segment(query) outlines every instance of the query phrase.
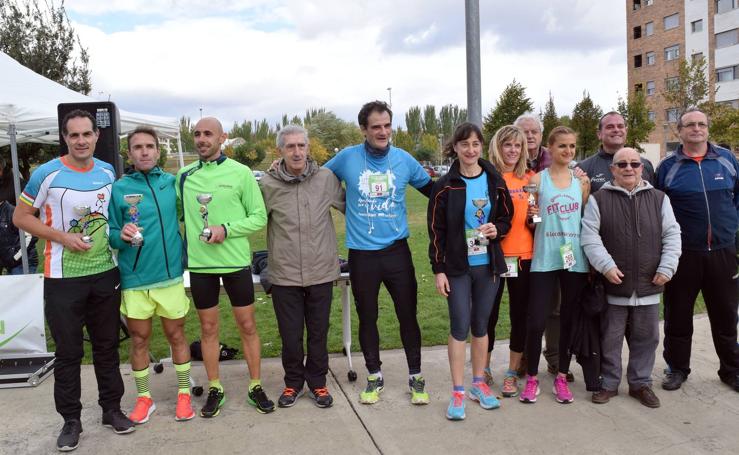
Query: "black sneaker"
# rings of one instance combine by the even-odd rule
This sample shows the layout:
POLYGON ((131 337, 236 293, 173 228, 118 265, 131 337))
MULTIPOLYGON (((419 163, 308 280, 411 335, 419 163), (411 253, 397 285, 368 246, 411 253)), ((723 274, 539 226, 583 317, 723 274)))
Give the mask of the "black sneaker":
POLYGON ((311 392, 316 406, 320 408, 326 408, 331 407, 333 403, 333 399, 325 386, 318 388, 314 388, 311 392))
POLYGON ((686 381, 687 377, 683 372, 679 371, 675 371, 665 370, 665 376, 663 380, 661 385, 664 390, 672 391, 677 390, 681 387, 682 383, 686 381))
POLYGON ((57 449, 62 452, 73 451, 78 447, 80 435, 83 431, 81 423, 78 419, 71 419, 66 421, 57 439, 57 449))
POLYGON ((262 389, 261 385, 256 385, 249 391, 248 396, 247 402, 251 405, 256 407, 257 411, 263 414, 269 413, 274 411, 275 407, 273 402, 269 400, 266 394, 262 389))
POLYGON ((201 409, 200 416, 204 418, 209 418, 217 416, 219 413, 221 408, 225 403, 225 392, 215 387, 210 387, 206 403, 201 409))
POLYGON ((739 392, 739 374, 734 375, 736 376, 730 377, 732 376, 727 376, 721 377, 721 381, 733 388, 736 392, 739 392))
POLYGON ((300 390, 297 390, 286 386, 278 400, 278 407, 285 408, 291 407, 295 404, 297 400, 303 393, 303 389, 301 386, 300 390))
POLYGON ((111 428, 117 434, 125 434, 133 432, 135 429, 134 423, 119 409, 104 411, 102 419, 102 425, 111 428))

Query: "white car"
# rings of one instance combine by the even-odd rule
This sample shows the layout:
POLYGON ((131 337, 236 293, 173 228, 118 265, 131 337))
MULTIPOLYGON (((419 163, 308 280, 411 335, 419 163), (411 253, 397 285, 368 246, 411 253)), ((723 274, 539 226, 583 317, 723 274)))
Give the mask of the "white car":
POLYGON ((261 179, 265 174, 263 171, 255 170, 252 171, 254 176, 257 181, 260 181, 261 179))

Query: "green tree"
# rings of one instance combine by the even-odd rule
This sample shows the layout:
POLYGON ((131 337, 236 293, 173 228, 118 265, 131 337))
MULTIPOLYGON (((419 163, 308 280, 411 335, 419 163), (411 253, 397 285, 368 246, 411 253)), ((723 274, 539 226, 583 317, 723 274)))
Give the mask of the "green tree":
POLYGON ((549 99, 545 105, 545 109, 542 118, 543 128, 544 126, 543 134, 542 138, 547 138, 551 130, 556 126, 560 125, 560 121, 557 115, 551 92, 549 92, 549 99))
POLYGON ((233 148, 233 154, 232 158, 241 163, 253 168, 264 160, 267 151, 264 143, 247 140, 247 142, 233 148))
POLYGON ((436 110, 434 105, 426 105, 423 111, 423 132, 435 136, 439 133, 439 122, 436 115, 436 110))
MULTIPOLYGON (((55 2, 32 0, 0 1, 0 50, 23 65, 43 76, 81 93, 88 94, 91 89, 88 51, 82 45, 67 16, 63 0, 56 5, 55 2), (78 53, 79 57, 73 57, 78 53)), ((58 154, 58 145, 20 144, 18 148, 19 166, 22 176, 28 180, 32 164, 46 161, 58 154)))
POLYGON ((632 147, 637 148, 640 152, 644 152, 642 148, 639 144, 647 141, 650 133, 654 129, 655 125, 649 118, 649 109, 646 103, 646 97, 643 91, 639 90, 632 93, 627 100, 622 99, 619 95, 617 111, 624 117, 628 130, 627 132, 626 145, 632 147))
MULTIPOLYGON (((559 117, 559 125, 571 127, 572 120, 570 116, 568 115, 561 115, 563 116, 559 117)), ((543 138, 546 140, 546 137, 543 138)))
POLYGON ((183 153, 195 153, 194 139, 193 132, 193 126, 190 118, 186 116, 182 116, 179 123, 180 139, 182 145, 183 153))
POLYGON ((402 149, 410 153, 414 152, 415 146, 415 142, 412 136, 408 132, 404 130, 399 126, 393 133, 392 138, 393 145, 402 149))
POLYGON ((706 61, 704 57, 689 60, 683 59, 680 61, 677 76, 669 79, 661 93, 662 96, 670 107, 678 108, 681 113, 690 107, 699 106, 708 97, 709 91, 709 85, 705 75, 706 65, 706 61))
POLYGON ((483 124, 483 131, 485 138, 489 141, 500 127, 513 123, 517 117, 527 112, 533 111, 533 104, 531 99, 526 96, 525 87, 514 79, 503 91, 497 101, 495 106, 484 119, 483 124))
POLYGON ((443 136, 444 140, 447 140, 452 137, 454 130, 456 126, 466 121, 467 115, 466 109, 462 109, 455 105, 447 104, 440 109, 439 116, 440 132, 443 136))
POLYGON ((414 157, 419 161, 435 161, 441 158, 440 155, 440 149, 439 142, 437 137, 428 133, 424 133, 421 137, 417 147, 413 152, 414 157))
POLYGON ((599 142, 597 135, 598 122, 602 114, 601 108, 593 102, 588 92, 584 91, 582 100, 576 104, 572 115, 571 128, 575 130, 578 134, 577 147, 577 155, 578 159, 582 159, 596 152, 598 148, 599 142))
POLYGON ((420 141, 421 136, 423 133, 423 119, 420 107, 416 106, 411 106, 405 115, 405 121, 407 130, 409 134, 413 137, 414 141, 420 141))
POLYGON ((306 127, 311 137, 316 137, 329 152, 332 157, 336 149, 341 149, 352 144, 361 143, 363 139, 360 129, 353 123, 345 121, 339 118, 333 112, 322 110, 324 111, 311 113, 309 122, 306 122, 306 127))
POLYGON ((739 148, 739 110, 726 103, 707 103, 702 107, 710 119, 709 135, 712 142, 728 145, 733 149, 739 148))

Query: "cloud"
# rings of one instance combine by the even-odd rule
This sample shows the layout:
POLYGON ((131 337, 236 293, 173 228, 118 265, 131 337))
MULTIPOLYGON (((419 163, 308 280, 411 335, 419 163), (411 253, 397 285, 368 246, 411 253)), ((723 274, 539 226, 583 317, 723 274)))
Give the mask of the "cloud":
MULTIPOLYGON (((273 125, 284 114, 302 116, 308 107, 326 107, 345 119, 355 121, 360 104, 373 99, 387 99, 390 86, 397 125, 410 105, 466 104, 466 68, 463 3, 438 0, 392 2, 388 0, 252 1, 193 0, 164 2, 68 0, 66 6, 73 14, 75 28, 90 51, 94 93, 102 91, 126 110, 173 116, 188 115, 196 119, 202 107, 204 115, 216 115, 228 126, 237 121, 267 118, 273 125), (115 20, 125 15, 125 24, 115 20)), ((560 114, 569 114, 585 88, 604 109, 615 106, 616 92, 625 93, 625 21, 613 24, 601 2, 565 2, 533 0, 508 4, 483 0, 481 6, 483 114, 491 108, 502 90, 514 77, 523 84, 538 107, 545 103, 550 89, 560 114)))

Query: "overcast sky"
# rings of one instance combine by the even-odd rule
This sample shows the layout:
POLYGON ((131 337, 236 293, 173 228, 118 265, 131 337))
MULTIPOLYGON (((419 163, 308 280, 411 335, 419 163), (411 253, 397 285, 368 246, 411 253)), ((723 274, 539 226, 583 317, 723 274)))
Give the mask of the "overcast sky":
MULTIPOLYGON (((235 121, 267 118, 272 125, 285 113, 302 115, 308 107, 324 107, 353 122, 362 103, 374 99, 388 100, 388 87, 392 87, 392 104, 398 126, 409 106, 456 104, 466 106, 464 0, 66 0, 66 9, 82 41, 90 50, 94 97, 113 99, 124 110, 174 117, 210 115, 220 118, 228 128, 235 121)), ((620 0, 480 0, 483 116, 489 111, 505 86, 515 78, 524 85, 538 112, 552 92, 559 115, 569 114, 586 89, 605 111, 615 107, 618 95, 626 92, 625 4, 620 0)))

